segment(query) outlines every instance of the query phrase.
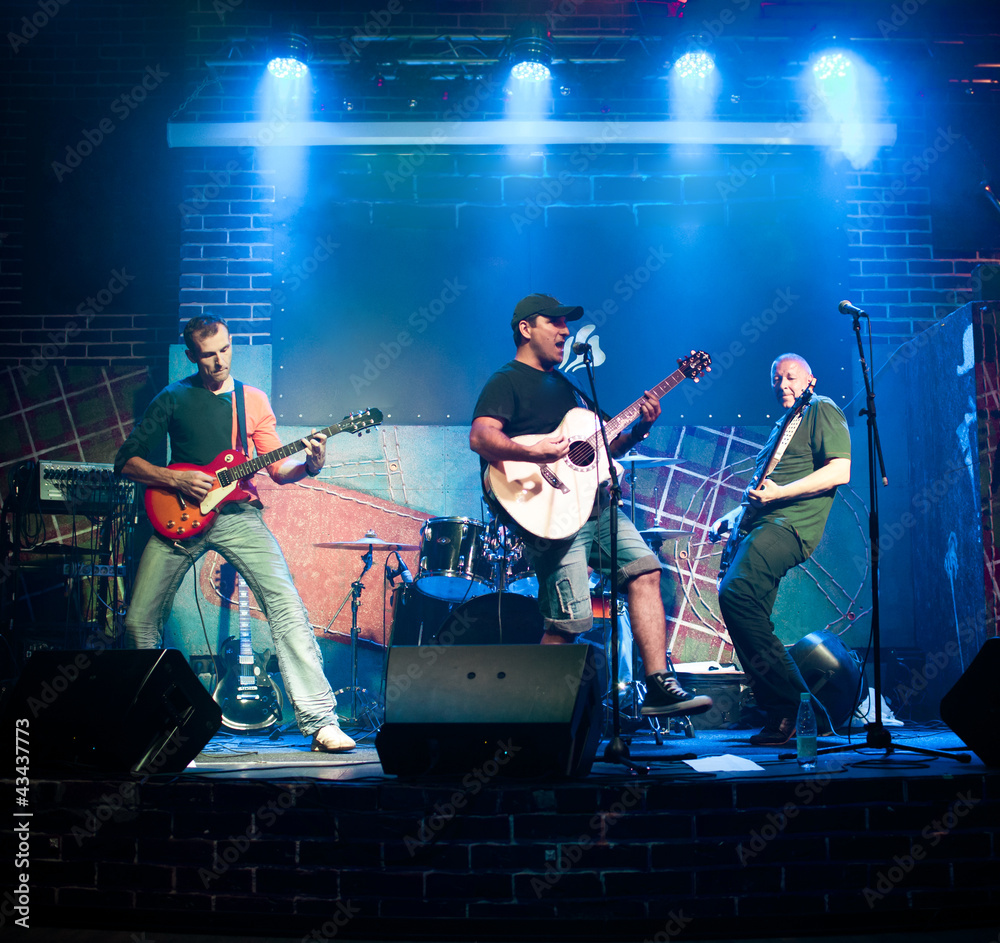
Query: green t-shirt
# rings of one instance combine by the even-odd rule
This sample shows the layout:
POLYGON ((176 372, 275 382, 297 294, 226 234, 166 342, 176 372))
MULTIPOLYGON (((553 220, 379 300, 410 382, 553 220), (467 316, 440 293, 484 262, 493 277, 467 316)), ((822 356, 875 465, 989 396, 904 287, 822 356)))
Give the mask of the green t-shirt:
MULTIPOLYGON (((769 477, 777 484, 784 484, 801 479, 835 458, 851 458, 851 441, 844 414, 829 397, 814 395, 806 409, 801 422, 779 462, 769 477)), ((837 490, 835 486, 828 491, 811 498, 798 498, 771 504, 753 523, 768 521, 789 526, 797 533, 807 554, 812 554, 820 540, 837 490)), ((774 427, 766 444, 757 457, 757 471, 762 468, 779 435, 781 420, 774 427)))
POLYGON ((156 396, 117 453, 115 464, 117 473, 133 455, 146 459, 168 433, 170 438, 171 462, 203 466, 211 463, 220 452, 232 447, 233 429, 232 392, 216 394, 204 388, 196 373, 169 385, 156 396))

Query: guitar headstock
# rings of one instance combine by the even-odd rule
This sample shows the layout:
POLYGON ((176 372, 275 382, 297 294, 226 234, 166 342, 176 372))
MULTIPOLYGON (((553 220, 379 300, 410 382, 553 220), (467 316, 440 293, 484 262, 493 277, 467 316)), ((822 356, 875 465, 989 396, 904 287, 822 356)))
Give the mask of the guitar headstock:
POLYGON ((378 408, 368 408, 362 412, 352 413, 342 419, 338 425, 341 432, 355 433, 359 434, 381 424, 383 420, 383 413, 378 408))
POLYGON ((711 358, 709 354, 703 351, 696 351, 692 350, 689 356, 677 360, 678 367, 684 373, 687 378, 693 379, 696 383, 702 374, 711 370, 711 358))
POLYGON ((797 407, 803 407, 808 404, 812 397, 817 383, 816 377, 812 377, 808 385, 804 388, 795 405, 797 407))

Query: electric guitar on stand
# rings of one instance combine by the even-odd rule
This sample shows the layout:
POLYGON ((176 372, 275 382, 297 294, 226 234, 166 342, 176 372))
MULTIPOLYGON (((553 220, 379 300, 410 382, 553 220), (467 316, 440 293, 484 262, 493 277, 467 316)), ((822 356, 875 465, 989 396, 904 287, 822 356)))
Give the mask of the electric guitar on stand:
MULTIPOLYGON (((775 443, 766 461, 762 462, 744 492, 743 504, 729 529, 729 536, 720 558, 719 583, 731 564, 743 537, 749 530, 757 515, 756 510, 750 506, 746 497, 748 492, 757 488, 769 476, 780 461, 798 426, 814 392, 816 381, 815 376, 782 418, 779 432, 775 438, 775 443)), ((710 542, 716 542, 721 538, 721 534, 715 535, 710 533, 710 542)))
MULTIPOLYGON (((172 469, 201 471, 216 478, 216 483, 199 505, 178 491, 149 486, 145 494, 145 507, 152 526, 161 535, 172 540, 185 540, 204 532, 211 526, 221 506, 229 502, 247 500, 252 496, 243 486, 244 482, 265 467, 304 449, 305 445, 301 439, 250 460, 240 449, 229 449, 219 454, 209 465, 203 466, 179 463, 167 466, 172 469)), ((379 425, 383 418, 380 409, 370 408, 362 412, 350 414, 336 424, 319 431, 329 438, 341 432, 360 433, 379 425)))
POLYGON ((280 722, 282 715, 282 697, 279 689, 275 687, 265 669, 271 654, 269 649, 261 653, 253 652, 248 587, 242 576, 236 573, 236 584, 239 607, 239 638, 227 638, 221 653, 225 668, 212 695, 222 710, 222 722, 225 727, 237 731, 259 730, 280 722))
MULTIPOLYGON (((577 533, 590 516, 599 485, 610 478, 610 460, 605 451, 596 414, 584 408, 575 408, 567 412, 556 431, 543 435, 514 436, 512 441, 529 445, 549 436, 564 434, 570 441, 569 454, 554 463, 545 464, 517 461, 499 461, 486 466, 483 478, 484 493, 488 501, 494 502, 524 529, 537 536, 554 540, 567 538, 577 533)), ((688 357, 678 359, 678 369, 649 391, 658 400, 687 377, 696 381, 711 366, 711 357, 703 351, 692 351, 688 357)), ((641 397, 605 424, 609 444, 641 414, 641 397)))

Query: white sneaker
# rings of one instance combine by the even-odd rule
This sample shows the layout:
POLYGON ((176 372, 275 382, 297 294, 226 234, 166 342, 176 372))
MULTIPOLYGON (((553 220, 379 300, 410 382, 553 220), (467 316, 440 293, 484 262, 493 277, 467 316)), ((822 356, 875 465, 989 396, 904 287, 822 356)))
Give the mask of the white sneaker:
POLYGON ((349 736, 336 724, 328 724, 317 731, 314 735, 311 746, 311 752, 320 752, 337 753, 346 752, 356 747, 356 742, 349 736))
MULTIPOLYGON (((855 726, 874 722, 876 718, 874 695, 874 687, 869 687, 867 696, 856 708, 851 719, 851 725, 855 726)), ((882 725, 886 727, 891 726, 904 726, 903 722, 896 717, 882 695, 881 704, 882 725)))

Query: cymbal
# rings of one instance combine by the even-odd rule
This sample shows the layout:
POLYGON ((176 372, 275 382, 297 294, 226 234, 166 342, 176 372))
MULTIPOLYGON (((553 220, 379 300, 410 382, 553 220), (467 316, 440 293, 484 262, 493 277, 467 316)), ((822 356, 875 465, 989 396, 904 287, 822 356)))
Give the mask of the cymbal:
POLYGON ((675 457, 648 456, 633 452, 629 452, 615 459, 620 463, 646 467, 665 467, 682 463, 683 459, 675 457))
POLYGON ((315 547, 331 549, 345 549, 366 551, 370 548, 388 552, 393 551, 411 551, 420 549, 419 545, 390 542, 385 541, 373 535, 367 535, 359 541, 341 541, 318 543, 314 544, 315 547))
POLYGON ((666 540, 679 539, 693 535, 693 531, 659 528, 658 527, 639 531, 640 536, 647 540, 652 539, 666 540))

